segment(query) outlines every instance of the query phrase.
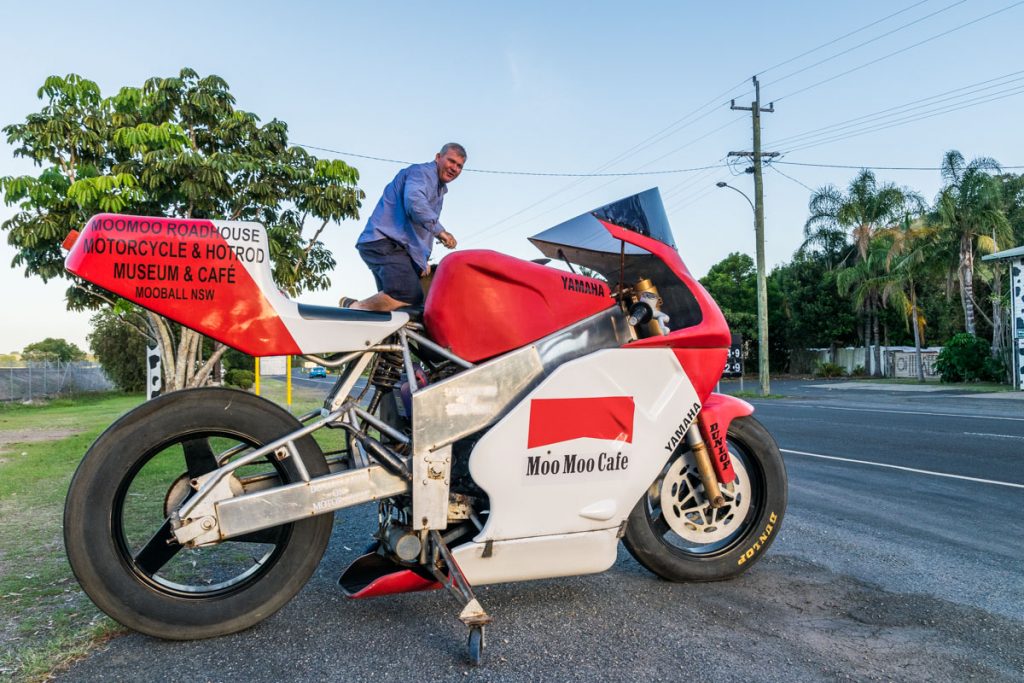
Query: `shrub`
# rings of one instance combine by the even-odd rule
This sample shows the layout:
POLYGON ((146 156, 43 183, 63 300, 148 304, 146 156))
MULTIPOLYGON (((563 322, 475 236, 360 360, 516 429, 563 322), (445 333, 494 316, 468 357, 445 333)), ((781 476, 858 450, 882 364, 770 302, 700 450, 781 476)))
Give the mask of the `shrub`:
POLYGON ((817 377, 830 378, 842 377, 846 375, 846 371, 844 367, 836 363, 828 362, 817 362, 814 373, 817 377))
POLYGON ((145 389, 147 377, 147 342, 143 334, 134 329, 113 310, 108 309, 98 313, 91 318, 93 330, 88 337, 90 348, 110 380, 121 390, 127 392, 141 391, 145 389))
POLYGON ((850 373, 850 377, 864 377, 868 375, 868 374, 864 366, 860 365, 856 365, 850 373))
POLYGON ((250 389, 254 383, 255 376, 253 372, 247 370, 235 369, 225 372, 225 383, 246 390, 250 389))
POLYGON ((937 358, 935 366, 940 374, 942 382, 1002 381, 1004 370, 1000 361, 992 357, 988 342, 981 338, 968 333, 961 333, 956 335, 946 343, 937 358))

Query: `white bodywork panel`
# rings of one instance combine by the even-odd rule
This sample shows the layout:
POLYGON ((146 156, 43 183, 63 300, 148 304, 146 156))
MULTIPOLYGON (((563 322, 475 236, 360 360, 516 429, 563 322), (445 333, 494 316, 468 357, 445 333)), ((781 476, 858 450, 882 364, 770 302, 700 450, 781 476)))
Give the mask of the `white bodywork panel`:
MULTIPOLYGON (((471 583, 501 575, 496 581, 549 577, 580 573, 580 563, 595 567, 587 571, 602 571, 614 561, 617 540, 615 533, 638 499, 658 475, 700 409, 697 395, 671 349, 608 349, 568 362, 558 368, 478 441, 469 461, 471 475, 490 497, 490 514, 484 527, 473 542, 454 551, 461 564, 464 555, 471 568, 463 567, 471 583), (633 406, 629 440, 580 437, 530 448, 532 403, 546 399, 584 399, 621 401, 631 398, 633 406), (570 539, 587 545, 594 563, 561 545, 570 539), (473 549, 490 540, 495 551, 491 558, 481 558, 473 549), (530 543, 502 543, 537 536, 552 537, 548 540, 532 538, 530 543), (490 564, 502 564, 504 568, 483 568, 490 564), (583 532, 608 531, 594 536, 583 532), (497 548, 504 548, 499 561, 497 548)), ((571 433, 577 425, 586 425, 592 416, 567 413, 562 418, 571 433)))
POLYGON ((472 542, 458 546, 452 552, 468 581, 474 585, 591 574, 606 570, 614 564, 617 554, 617 528, 582 533, 562 534, 492 542, 489 552, 485 543, 472 542))
POLYGON ((261 223, 240 221, 213 221, 221 235, 238 256, 238 260, 245 268, 275 311, 303 353, 341 352, 363 350, 392 334, 405 325, 409 318, 406 313, 392 312, 390 320, 374 321, 319 320, 303 318, 299 313, 297 302, 293 301, 280 291, 272 276, 268 238, 264 227, 261 223))

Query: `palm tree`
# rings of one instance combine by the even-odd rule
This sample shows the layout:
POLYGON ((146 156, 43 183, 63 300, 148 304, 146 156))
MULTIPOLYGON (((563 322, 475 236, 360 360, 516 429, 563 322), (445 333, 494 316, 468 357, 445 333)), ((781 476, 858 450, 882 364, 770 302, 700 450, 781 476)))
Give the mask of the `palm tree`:
MULTIPOLYGON (((897 223, 908 215, 917 215, 923 211, 924 203, 920 195, 907 188, 901 188, 892 183, 879 184, 873 172, 863 168, 849 185, 845 195, 835 186, 827 185, 814 192, 809 202, 810 216, 805 224, 805 241, 801 248, 818 247, 831 256, 841 256, 835 264, 830 261, 830 268, 852 262, 851 267, 868 260, 871 243, 879 230, 897 223), (842 255, 842 247, 848 245, 847 234, 855 249, 842 255)), ((855 306, 865 314, 864 329, 865 346, 870 347, 874 336, 874 369, 869 357, 865 364, 872 375, 881 375, 881 358, 877 314, 882 305, 880 290, 862 293, 866 298, 855 306)), ((852 282, 875 278, 883 272, 880 264, 876 263, 846 277, 852 282)), ((851 284, 846 290, 856 289, 851 284)))
POLYGON ((913 325, 913 330, 918 379, 921 383, 925 381, 921 350, 925 325, 925 320, 918 306, 916 286, 923 276, 935 269, 934 262, 935 228, 907 215, 900 225, 884 230, 883 235, 891 242, 886 259, 886 268, 888 272, 888 282, 883 290, 883 299, 889 299, 892 303, 902 305, 904 315, 908 316, 908 323, 913 325))
POLYGON ((940 226, 957 246, 957 272, 966 331, 975 335, 974 265, 975 251, 994 253, 998 242, 1010 240, 1010 227, 1001 206, 1001 187, 992 174, 1001 171, 998 163, 991 158, 979 157, 967 163, 959 151, 951 150, 944 156, 941 168, 942 177, 945 183, 936 200, 936 217, 940 226))
POLYGON ((867 255, 837 273, 837 284, 840 294, 851 296, 854 309, 864 315, 865 325, 865 366, 872 376, 881 376, 881 358, 878 314, 884 304, 883 291, 888 283, 886 264, 888 245, 876 238, 867 247, 867 255), (874 349, 874 358, 872 363, 871 353, 874 349))

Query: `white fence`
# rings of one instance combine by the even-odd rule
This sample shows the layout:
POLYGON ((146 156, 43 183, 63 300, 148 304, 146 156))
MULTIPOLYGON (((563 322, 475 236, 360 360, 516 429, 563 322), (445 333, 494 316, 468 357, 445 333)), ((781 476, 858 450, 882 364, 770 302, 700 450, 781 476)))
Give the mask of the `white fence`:
MULTIPOLYGON (((882 375, 888 377, 917 379, 917 357, 914 347, 898 346, 882 346, 881 351, 882 375)), ((828 362, 833 362, 844 368, 848 374, 859 368, 867 368, 866 355, 870 351, 873 365, 873 350, 862 347, 845 347, 832 350, 827 348, 807 350, 812 364, 828 362)), ((925 380, 939 380, 939 374, 934 366, 935 362, 942 347, 922 347, 921 362, 924 368, 925 380)))
POLYGON ((21 362, 0 366, 0 401, 25 401, 58 396, 112 390, 114 386, 98 364, 86 362, 21 362))

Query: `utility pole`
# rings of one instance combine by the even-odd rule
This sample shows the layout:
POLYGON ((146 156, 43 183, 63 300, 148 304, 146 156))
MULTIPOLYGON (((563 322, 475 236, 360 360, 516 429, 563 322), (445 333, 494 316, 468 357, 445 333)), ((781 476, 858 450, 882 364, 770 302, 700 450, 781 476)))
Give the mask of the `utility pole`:
POLYGON ((761 134, 760 113, 765 112, 770 113, 774 112, 773 102, 766 108, 760 107, 760 92, 758 79, 755 75, 752 79, 755 90, 755 98, 750 107, 740 107, 735 105, 735 99, 731 103, 731 109, 751 111, 753 131, 753 152, 729 152, 728 156, 752 158, 753 164, 755 199, 754 205, 757 279, 757 298, 759 373, 761 395, 766 396, 770 394, 768 347, 767 296, 765 269, 764 238, 764 216, 762 174, 762 158, 779 156, 779 153, 761 153, 761 134))

